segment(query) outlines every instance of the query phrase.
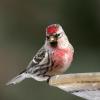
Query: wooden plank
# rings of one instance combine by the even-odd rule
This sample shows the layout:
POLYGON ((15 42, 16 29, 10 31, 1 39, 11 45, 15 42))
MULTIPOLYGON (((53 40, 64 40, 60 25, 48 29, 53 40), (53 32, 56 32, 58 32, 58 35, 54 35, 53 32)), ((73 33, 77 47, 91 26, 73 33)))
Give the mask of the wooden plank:
POLYGON ((90 100, 100 100, 100 72, 92 72, 94 73, 90 72, 92 73, 77 73, 71 74, 57 75, 52 77, 49 82, 49 85, 57 87, 67 92, 69 92, 73 94, 84 98, 90 100))

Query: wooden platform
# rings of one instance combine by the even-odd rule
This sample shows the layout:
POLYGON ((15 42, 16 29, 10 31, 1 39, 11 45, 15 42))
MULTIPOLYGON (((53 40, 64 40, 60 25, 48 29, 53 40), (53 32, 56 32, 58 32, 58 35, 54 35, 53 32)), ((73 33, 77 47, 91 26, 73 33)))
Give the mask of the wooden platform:
POLYGON ((57 87, 67 92, 69 92, 80 97, 84 98, 88 100, 100 100, 100 72, 92 72, 94 73, 90 72, 92 73, 81 73, 67 74, 54 76, 50 79, 49 84, 49 85, 57 87))

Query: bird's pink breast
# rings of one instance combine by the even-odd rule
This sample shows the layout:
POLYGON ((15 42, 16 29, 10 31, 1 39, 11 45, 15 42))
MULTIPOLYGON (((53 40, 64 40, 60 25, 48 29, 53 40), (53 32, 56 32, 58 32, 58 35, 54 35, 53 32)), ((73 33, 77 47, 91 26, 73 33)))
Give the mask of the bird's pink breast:
POLYGON ((68 49, 64 49, 60 50, 62 49, 57 49, 53 52, 52 56, 53 62, 54 60, 54 65, 52 67, 56 70, 54 71, 64 72, 64 70, 66 70, 70 65, 72 61, 73 57, 73 51, 72 53, 71 49, 67 48, 68 49))

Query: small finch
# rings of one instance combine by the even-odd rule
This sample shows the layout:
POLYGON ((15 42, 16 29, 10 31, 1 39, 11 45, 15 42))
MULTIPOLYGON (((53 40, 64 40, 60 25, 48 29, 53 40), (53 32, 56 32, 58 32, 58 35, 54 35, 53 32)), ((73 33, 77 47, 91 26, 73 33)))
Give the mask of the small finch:
POLYGON ((36 54, 30 62, 26 69, 20 73, 17 77, 13 78, 12 80, 7 83, 7 85, 19 83, 20 82, 26 78, 32 78, 38 81, 46 81, 52 77, 52 76, 61 74, 65 72, 69 67, 73 59, 73 55, 74 51, 73 47, 70 43, 64 31, 61 26, 62 25, 56 24, 51 24, 53 25, 49 25, 46 29, 46 39, 44 45, 42 47, 36 54))

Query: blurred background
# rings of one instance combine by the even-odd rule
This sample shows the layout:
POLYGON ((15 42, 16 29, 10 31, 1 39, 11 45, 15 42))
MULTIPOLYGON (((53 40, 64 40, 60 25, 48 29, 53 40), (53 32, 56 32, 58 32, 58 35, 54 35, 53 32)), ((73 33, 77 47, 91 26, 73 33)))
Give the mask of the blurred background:
POLYGON ((72 95, 61 90, 53 87, 48 86, 48 84, 44 82, 38 82, 32 79, 27 79, 19 84, 17 84, 13 86, 5 86, 5 83, 13 77, 15 76, 26 67, 33 56, 39 48, 43 45, 45 38, 45 27, 50 24, 57 23, 61 24, 65 31, 69 39, 73 46, 74 46, 75 50, 74 60, 71 66, 66 73, 70 73, 91 72, 99 72, 100 70, 100 1, 98 0, 0 0, 0 100, 84 100, 80 98, 72 95))

